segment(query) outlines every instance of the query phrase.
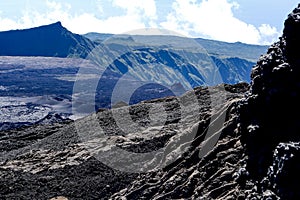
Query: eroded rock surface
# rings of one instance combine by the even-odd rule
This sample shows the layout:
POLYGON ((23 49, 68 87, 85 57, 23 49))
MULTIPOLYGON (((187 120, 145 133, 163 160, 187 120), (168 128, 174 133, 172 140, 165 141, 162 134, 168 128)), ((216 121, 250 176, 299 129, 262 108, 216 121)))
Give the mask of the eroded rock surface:
MULTIPOLYGON (((200 176, 204 175, 203 179, 217 172, 222 174, 217 166, 204 173, 199 169, 199 174, 193 171, 197 169, 197 165, 209 164, 204 160, 198 164, 199 159, 197 146, 204 140, 205 134, 203 134, 208 127, 213 116, 226 118, 227 108, 232 106, 238 99, 242 98, 244 93, 248 88, 248 84, 239 84, 234 86, 228 85, 221 85, 209 88, 200 87, 178 98, 171 97, 147 101, 133 106, 126 106, 109 110, 101 110, 97 113, 73 122, 59 123, 52 125, 39 125, 18 129, 0 132, 1 151, 0 156, 0 169, 1 173, 0 186, 0 196, 5 199, 17 198, 22 199, 48 199, 61 196, 71 199, 107 199, 114 193, 126 188, 139 176, 151 177, 162 183, 169 179, 170 186, 165 186, 170 189, 177 184, 171 180, 177 180, 178 184, 191 175, 191 180, 196 181, 200 176), (113 167, 120 162, 118 155, 113 153, 115 148, 139 154, 138 159, 146 160, 133 165, 123 164, 120 169, 113 167), (163 171, 160 166, 164 166, 173 169, 168 164, 172 159, 174 166, 185 162, 191 167, 189 171, 176 175, 179 171, 161 178, 163 171), (118 115, 122 116, 128 111, 131 118, 138 126, 129 123, 125 123, 128 127, 129 133, 121 129, 121 125, 117 123, 118 115), (196 138, 177 144, 194 131, 196 138), (161 118, 167 120, 161 126, 155 125, 161 118), (168 149, 162 157, 160 149, 166 146, 168 149), (149 162, 146 154, 154 152, 149 162), (188 160, 183 160, 187 156, 191 156, 188 160), (156 172, 147 172, 151 168, 156 172), (194 94, 196 99, 191 98, 194 94), (161 117, 165 112, 165 117, 161 117), (175 158, 179 158, 177 162, 175 158)), ((232 157, 230 149, 226 154, 215 152, 220 158, 226 157, 228 170, 224 171, 224 177, 228 176, 225 172, 233 170, 232 166, 239 162, 240 153, 232 157)), ((228 145, 235 145, 237 149, 231 149, 236 152, 243 152, 238 138, 233 137, 229 139, 223 138, 221 143, 217 148, 226 149, 228 145)), ((182 188, 186 188, 185 195, 192 191, 187 185, 182 182, 182 188)), ((132 159, 136 162, 136 158, 128 157, 124 161, 132 159)), ((128 119, 121 119, 122 123, 128 119)), ((147 197, 153 194, 150 192, 147 197)))

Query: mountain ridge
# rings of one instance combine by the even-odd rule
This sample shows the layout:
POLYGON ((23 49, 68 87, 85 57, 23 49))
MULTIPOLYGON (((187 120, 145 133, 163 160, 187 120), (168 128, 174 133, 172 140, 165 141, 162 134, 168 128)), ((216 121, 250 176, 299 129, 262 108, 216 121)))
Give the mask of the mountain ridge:
MULTIPOLYGON (((199 38, 189 38, 190 39, 195 41, 199 43, 203 48, 207 50, 207 52, 213 56, 217 56, 234 57, 241 57, 250 61, 256 62, 259 57, 267 50, 268 46, 264 45, 248 44, 240 42, 233 42, 233 43, 209 39, 199 38), (243 51, 235 51, 239 48, 247 49, 246 53, 243 53, 243 51)), ((116 37, 120 36, 127 37, 133 36, 138 39, 141 38, 149 38, 149 44, 152 44, 153 40, 150 38, 156 37, 160 37, 164 40, 170 38, 175 38, 172 40, 176 40, 176 38, 187 38, 189 37, 170 35, 136 35, 133 33, 128 35, 126 34, 114 34, 104 33, 91 32, 82 35, 88 38, 92 41, 97 43, 102 42, 112 37, 116 37)))
POLYGON ((71 55, 78 57, 86 57, 90 51, 94 48, 94 44, 88 39, 80 35, 72 33, 62 26, 61 22, 57 22, 52 24, 31 28, 30 29, 14 30, 0 32, 0 56, 35 56, 58 57, 67 57, 71 55))
MULTIPOLYGON (((184 77, 193 82, 192 87, 203 85, 214 85, 222 83, 235 84, 241 82, 250 82, 250 73, 251 69, 258 57, 266 51, 266 46, 250 45, 239 43, 229 43, 198 38, 186 38, 175 36, 137 35, 117 35, 93 33, 82 35, 75 34, 65 29, 59 21, 52 24, 28 29, 0 32, 0 56, 34 56, 57 57, 77 57, 85 59, 92 59, 92 61, 105 60, 105 62, 98 63, 100 68, 102 68, 114 66, 114 71, 118 71, 121 76, 124 73, 118 69, 126 67, 135 71, 136 78, 140 81, 157 80, 158 74, 163 70, 154 70, 152 74, 145 75, 142 68, 146 66, 144 60, 148 59, 142 56, 148 53, 155 60, 160 60, 160 63, 153 63, 169 69, 179 69, 180 72, 185 71, 192 72, 190 76, 186 73, 184 77), (184 57, 187 67, 176 65, 176 61, 172 61, 172 66, 163 65, 166 60, 160 58, 162 50, 171 55, 170 58, 175 60, 184 54, 179 52, 185 51, 190 56, 184 57), (216 76, 214 71, 220 71, 219 80, 213 80, 216 76), (119 57, 113 58, 112 55, 122 53, 119 57), (124 57, 126 60, 125 66, 122 66, 124 57), (157 53, 150 53, 147 49, 154 51, 157 53), (203 66, 198 61, 202 59, 205 63, 202 62, 203 66), (94 58, 93 55, 98 54, 98 58, 94 58), (195 69, 202 73, 194 73, 195 69), (135 62, 135 67, 129 64, 135 62), (133 61, 128 58, 131 54, 133 61), (116 59, 111 62, 110 59, 116 59), (198 47, 200 51, 196 50, 198 47)), ((175 83, 168 79, 163 84, 167 83, 171 85, 175 83)), ((164 74, 163 77, 168 77, 169 74, 164 74)))

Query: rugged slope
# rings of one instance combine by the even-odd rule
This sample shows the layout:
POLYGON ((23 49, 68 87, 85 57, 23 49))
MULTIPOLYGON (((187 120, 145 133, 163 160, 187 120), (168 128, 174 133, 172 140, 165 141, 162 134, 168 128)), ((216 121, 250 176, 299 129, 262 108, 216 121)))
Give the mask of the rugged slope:
POLYGON ((0 56, 36 56, 59 57, 63 57, 74 56, 84 58, 88 55, 88 53, 94 48, 94 44, 88 39, 80 35, 74 34, 64 28, 60 22, 52 24, 34 28, 22 30, 14 30, 10 31, 0 32, 0 56))
MULTIPOLYGON (((224 113, 224 109, 233 102, 241 98, 248 87, 247 83, 233 86, 223 85, 211 88, 200 87, 195 90, 198 101, 194 102, 190 92, 181 97, 187 105, 179 107, 177 98, 172 97, 144 102, 130 107, 123 107, 110 110, 102 110, 97 113, 82 119, 64 124, 44 125, 38 125, 21 129, 0 132, 0 188, 0 197, 4 199, 47 199, 58 196, 64 196, 70 199, 107 199, 114 193, 127 187, 129 183, 136 179, 138 174, 127 171, 136 172, 143 168, 147 168, 149 162, 140 163, 133 168, 128 164, 121 165, 121 169, 111 168, 103 164, 112 164, 120 162, 119 156, 113 154, 113 150, 116 146, 129 152, 151 152, 175 141, 191 131, 196 122, 203 129, 207 128, 210 121, 210 116, 214 113, 224 113), (129 108, 133 121, 141 125, 139 129, 133 129, 133 134, 125 134, 116 124, 116 115, 126 113, 129 108), (159 120, 162 113, 160 103, 166 109, 167 117, 163 127, 153 126, 147 126, 153 120, 159 120), (211 95, 221 103, 216 107, 212 107, 211 95), (184 117, 184 112, 195 114, 191 117, 184 117), (151 121, 146 113, 151 109, 151 121), (139 130, 145 126, 143 133, 139 130), (200 110, 196 109, 199 102, 200 110), (157 129, 161 130, 158 134, 157 129), (101 134, 102 129, 105 133, 101 134)), ((200 137, 195 142, 196 144, 204 138, 200 137)), ((158 151, 153 158, 160 155, 158 151)), ((178 154, 184 153, 179 149, 178 154)), ((142 172, 139 174, 150 174, 142 172)))

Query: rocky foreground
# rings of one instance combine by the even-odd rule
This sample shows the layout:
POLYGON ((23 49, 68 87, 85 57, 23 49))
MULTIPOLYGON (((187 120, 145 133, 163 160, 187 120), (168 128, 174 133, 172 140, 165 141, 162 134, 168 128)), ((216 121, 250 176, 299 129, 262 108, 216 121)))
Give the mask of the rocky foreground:
MULTIPOLYGON (((158 149, 171 144, 175 144, 160 161, 165 163, 161 166, 167 166, 168 160, 176 151, 179 157, 187 148, 197 146, 203 141, 205 134, 203 134, 210 124, 212 115, 223 116, 222 124, 226 117, 226 109, 243 97, 244 92, 248 89, 248 84, 238 84, 233 86, 229 85, 221 85, 209 88, 202 87, 196 88, 194 92, 187 93, 180 98, 185 105, 180 106, 177 98, 172 97, 148 101, 129 107, 127 106, 110 110, 101 110, 97 113, 74 122, 60 123, 53 125, 37 125, 21 129, 0 132, 0 177, 0 196, 5 199, 48 199, 59 196, 63 196, 70 199, 106 199, 115 193, 135 182, 138 176, 146 176, 155 177, 154 174, 163 173, 164 170, 154 168, 162 168, 157 164, 151 166, 149 161, 143 158, 145 152, 155 152, 151 159, 161 158, 158 149), (133 133, 129 134, 122 132, 115 122, 117 115, 128 111, 128 107, 132 119, 141 126, 135 130, 132 126, 133 133), (140 153, 138 159, 145 161, 131 164, 127 163, 117 165, 119 161, 118 155, 114 155, 112 150, 116 147, 127 151, 140 153), (149 126, 150 120, 159 121, 162 112, 161 107, 155 107, 160 103, 166 111, 166 122, 161 126, 149 126), (185 135, 192 134, 192 127, 196 125, 200 130, 194 134, 197 138, 193 141, 193 137, 179 145, 175 142, 180 140, 185 135), (195 94, 197 102, 193 101, 192 94, 195 94), (147 113, 152 106, 151 116, 147 113), (104 134, 99 134, 100 130, 105 130, 104 134), (196 104, 200 105, 197 110, 196 104), (182 148, 185 144, 186 148, 182 148)), ((173 159, 175 165, 184 160, 191 166, 197 161, 191 158, 185 159, 188 153, 177 161, 173 159)), ((216 164, 216 169, 206 170, 206 173, 211 173, 218 168, 216 164)), ((233 166, 240 158, 234 158, 233 166)), ((169 165, 165 170, 174 168, 169 165)), ((131 198, 138 198, 137 194, 131 198)), ((180 192, 182 196, 185 192, 180 192)))
POLYGON ((192 91, 179 98, 183 103, 172 97, 140 103, 129 108, 127 106, 110 110, 101 110, 97 113, 77 121, 51 126, 34 126, 29 128, 0 132, 0 195, 2 199, 48 199, 60 196, 70 199, 213 199, 300 199, 300 174, 299 170, 300 164, 300 120, 298 115, 300 95, 300 57, 299 53, 300 43, 300 4, 287 18, 283 35, 279 41, 270 47, 267 54, 261 57, 252 71, 250 90, 246 84, 231 85, 221 85, 210 88, 195 88, 198 108, 191 97, 192 91), (116 116, 129 110, 132 121, 138 123, 138 127, 125 123, 132 132, 126 135, 116 120, 116 116), (167 114, 164 126, 152 126, 152 120, 159 121, 161 110, 158 104, 162 105, 167 114), (136 153, 137 159, 127 156, 125 161, 120 160, 116 148, 136 153), (162 154, 158 149, 165 146, 170 149, 162 154), (178 143, 189 136, 193 135, 192 140, 178 143), (156 152, 150 157, 145 157, 150 152, 156 152), (184 115, 185 112, 197 114, 193 115, 184 115))

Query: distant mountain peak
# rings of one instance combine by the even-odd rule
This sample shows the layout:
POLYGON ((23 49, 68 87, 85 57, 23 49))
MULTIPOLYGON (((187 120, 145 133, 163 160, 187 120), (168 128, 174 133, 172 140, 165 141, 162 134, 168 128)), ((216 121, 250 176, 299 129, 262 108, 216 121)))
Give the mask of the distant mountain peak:
POLYGON ((56 22, 52 24, 49 25, 53 25, 63 27, 61 22, 59 21, 56 22))
POLYGON ((14 30, 10 31, 0 32, 0 56, 34 56, 57 57, 65 57, 74 56, 78 57, 85 58, 88 54, 94 47, 94 43, 88 39, 80 35, 72 33, 64 27, 60 21, 54 23, 33 28, 20 30, 14 30))
POLYGON ((40 26, 40 28, 53 28, 58 30, 62 29, 66 30, 68 29, 64 27, 60 21, 58 21, 56 22, 51 24, 40 26))
POLYGON ((59 20, 58 22, 52 23, 53 24, 43 25, 35 28, 31 28, 34 29, 39 28, 40 29, 49 28, 58 30, 62 29, 67 30, 62 24, 59 20))
POLYGON ((34 32, 39 31, 43 32, 41 33, 43 34, 47 34, 44 32, 48 32, 52 34, 63 34, 76 35, 78 34, 73 33, 70 31, 65 27, 64 27, 60 21, 57 21, 57 22, 49 24, 36 27, 28 29, 28 30, 26 29, 23 31, 29 31, 27 30, 36 31, 34 32))
POLYGON ((61 22, 59 21, 49 24, 40 26, 38 27, 52 27, 50 26, 55 27, 60 27, 64 28, 61 22))

